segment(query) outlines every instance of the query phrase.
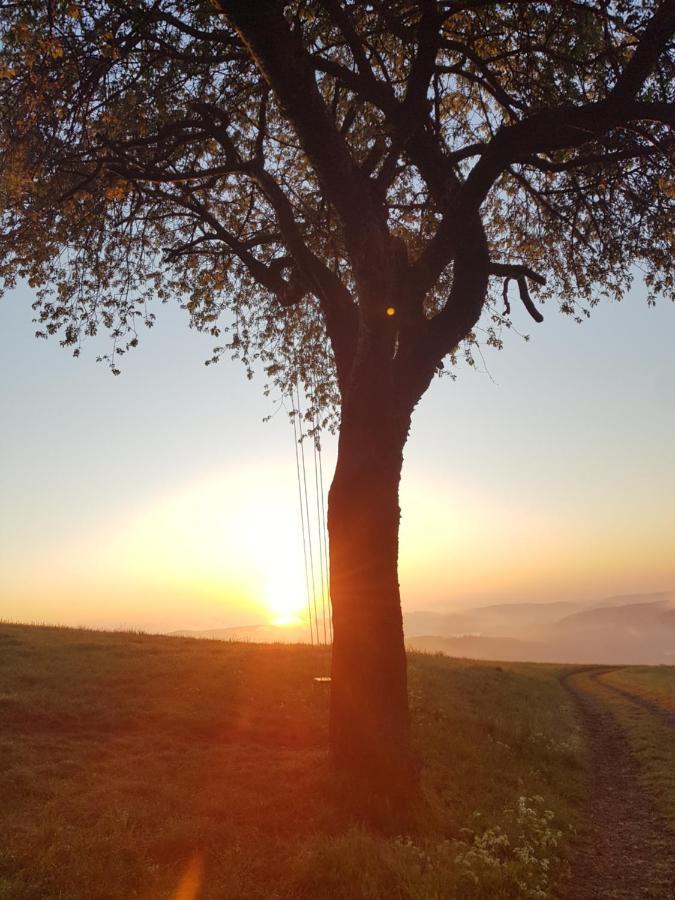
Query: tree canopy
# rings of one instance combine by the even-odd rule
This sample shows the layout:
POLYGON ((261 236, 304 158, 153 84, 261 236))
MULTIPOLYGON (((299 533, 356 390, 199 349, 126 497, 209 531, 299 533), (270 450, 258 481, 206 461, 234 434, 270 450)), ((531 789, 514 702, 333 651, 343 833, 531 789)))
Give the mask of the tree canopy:
POLYGON ((298 375, 322 409, 341 402, 362 334, 382 330, 403 405, 412 407, 446 357, 476 339, 476 322, 488 310, 483 339, 498 345, 509 320, 509 280, 535 320, 541 317, 530 292, 580 318, 603 296, 621 297, 639 266, 653 296, 674 290, 672 239, 675 3, 652 0, 510 0, 350 0, 219 0, 86 0, 4 3, 0 12, 0 275, 9 286, 24 277, 36 291, 35 310, 41 334, 57 334, 77 355, 82 339, 107 329, 113 337, 110 365, 137 342, 140 323, 152 325, 156 299, 180 298, 196 326, 214 335, 215 359, 226 349, 264 368, 282 390, 298 375))

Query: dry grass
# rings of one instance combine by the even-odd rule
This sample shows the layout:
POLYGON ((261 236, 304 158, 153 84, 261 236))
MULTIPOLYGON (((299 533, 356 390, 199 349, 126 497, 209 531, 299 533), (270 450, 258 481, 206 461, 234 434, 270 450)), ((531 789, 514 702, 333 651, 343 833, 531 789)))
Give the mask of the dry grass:
POLYGON ((106 633, 0 624, 0 899, 34 900, 172 897, 186 870, 203 871, 200 898, 358 898, 550 897, 563 874, 566 843, 581 801, 580 739, 571 704, 558 682, 559 667, 479 663, 413 654, 410 661, 410 682, 416 742, 426 762, 423 804, 414 820, 376 832, 365 828, 360 804, 329 771, 325 750, 327 692, 313 683, 312 676, 327 673, 327 651, 305 646, 236 644, 136 634, 106 633))
POLYGON ((626 667, 612 670, 602 676, 602 681, 628 693, 641 700, 654 705, 668 713, 675 715, 675 666, 660 666, 626 667))

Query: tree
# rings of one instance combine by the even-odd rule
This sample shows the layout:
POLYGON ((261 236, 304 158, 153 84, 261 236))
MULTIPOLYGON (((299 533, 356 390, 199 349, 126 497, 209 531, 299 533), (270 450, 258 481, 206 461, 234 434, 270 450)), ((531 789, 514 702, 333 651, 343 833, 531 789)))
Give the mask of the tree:
POLYGON ((0 272, 7 286, 24 277, 35 289, 39 334, 55 334, 78 355, 82 339, 108 329, 113 341, 108 363, 117 374, 119 357, 138 342, 138 325, 153 322, 150 300, 180 297, 196 326, 224 339, 213 360, 226 350, 264 368, 272 386, 284 391, 299 378, 317 411, 334 410, 339 426, 338 461, 329 496, 328 518, 334 627, 330 736, 333 757, 340 767, 365 774, 376 792, 391 797, 414 786, 397 564, 399 519, 398 486, 412 412, 436 374, 479 341, 477 322, 484 313, 484 340, 498 346, 509 323, 509 282, 535 321, 542 318, 529 290, 579 319, 603 296, 620 298, 641 265, 652 297, 673 289, 672 245, 673 49, 675 6, 671 0, 370 0, 138 0, 130 5, 119 0, 36 0, 2 5, 0 75, 2 234, 0 272))

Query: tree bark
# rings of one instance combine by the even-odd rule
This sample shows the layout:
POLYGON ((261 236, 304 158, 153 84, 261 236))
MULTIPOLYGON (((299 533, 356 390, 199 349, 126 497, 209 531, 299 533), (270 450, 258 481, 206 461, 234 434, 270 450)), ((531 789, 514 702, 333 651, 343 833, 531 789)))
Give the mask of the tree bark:
MULTIPOLYGON (((395 415, 390 392, 378 390, 369 376, 361 390, 353 390, 343 408, 336 471, 329 495, 328 522, 330 545, 330 580, 333 611, 333 646, 330 721, 330 746, 335 765, 360 781, 369 794, 399 805, 414 793, 418 769, 411 750, 406 665, 397 565, 400 512, 398 494, 405 442, 411 417, 395 415)), ((379 376, 370 373, 382 385, 380 369, 379 376)))

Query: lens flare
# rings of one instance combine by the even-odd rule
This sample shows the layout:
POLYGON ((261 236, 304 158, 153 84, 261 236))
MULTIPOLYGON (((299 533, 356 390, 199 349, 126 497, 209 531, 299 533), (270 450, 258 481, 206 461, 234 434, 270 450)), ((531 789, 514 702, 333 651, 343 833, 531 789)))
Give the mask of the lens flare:
POLYGON ((196 900, 203 878, 204 861, 201 854, 195 854, 189 862, 176 891, 173 896, 173 900, 196 900))

